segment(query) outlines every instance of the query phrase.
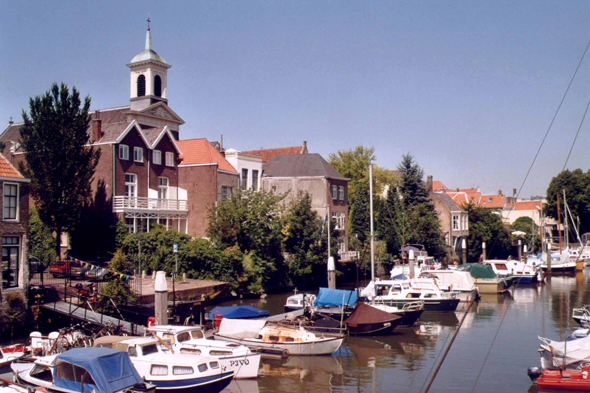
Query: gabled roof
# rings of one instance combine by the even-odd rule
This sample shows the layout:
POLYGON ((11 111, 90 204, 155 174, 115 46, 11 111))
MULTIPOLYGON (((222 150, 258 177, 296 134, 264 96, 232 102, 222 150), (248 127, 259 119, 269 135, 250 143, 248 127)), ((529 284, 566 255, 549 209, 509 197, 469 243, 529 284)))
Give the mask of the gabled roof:
POLYGON ((514 208, 514 210, 530 210, 534 211, 541 210, 543 206, 543 204, 541 200, 534 200, 530 201, 520 201, 513 204, 507 204, 507 206, 510 206, 514 208))
POLYGON ((127 111, 128 114, 143 116, 153 117, 163 119, 180 124, 185 124, 184 120, 178 115, 164 102, 160 101, 145 108, 139 111, 127 111))
POLYGON ((329 179, 344 180, 349 180, 338 173, 320 154, 315 153, 312 154, 277 155, 269 161, 263 164, 263 177, 324 177, 329 179))
POLYGON ((433 181, 432 184, 432 191, 448 190, 448 189, 442 182, 438 181, 433 181))
POLYGON ((20 179, 24 179, 24 177, 7 159, 4 155, 0 154, 0 177, 16 178, 20 179))
POLYGON ((237 173, 236 169, 212 146, 206 138, 199 138, 195 139, 183 140, 176 142, 182 151, 180 166, 203 165, 217 165, 219 170, 230 172, 237 173))
POLYGON ((267 149, 262 149, 245 151, 241 151, 241 153, 253 155, 261 156, 263 162, 268 162, 274 157, 278 155, 286 155, 307 154, 307 144, 305 143, 301 146, 287 147, 267 149))
POLYGON ((479 206, 481 207, 488 208, 503 208, 505 204, 505 196, 503 195, 497 194, 493 194, 491 195, 482 195, 481 197, 479 206))
POLYGON ((450 196, 443 192, 434 192, 432 195, 437 198, 442 202, 448 207, 450 212, 457 212, 464 211, 450 196))
POLYGON ((164 136, 167 135, 172 143, 179 154, 183 154, 179 147, 177 143, 168 126, 163 127, 142 127, 142 131, 145 135, 152 149, 155 149, 164 136))

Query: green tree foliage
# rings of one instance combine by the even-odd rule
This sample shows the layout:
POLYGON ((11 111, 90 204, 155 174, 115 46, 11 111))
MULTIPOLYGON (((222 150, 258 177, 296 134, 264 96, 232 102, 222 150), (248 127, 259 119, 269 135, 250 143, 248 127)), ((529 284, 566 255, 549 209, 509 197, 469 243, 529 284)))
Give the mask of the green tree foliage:
MULTIPOLYGON (((127 280, 116 274, 102 289, 101 294, 111 297, 116 305, 125 305, 136 301, 136 296, 132 291, 127 280)), ((129 275, 133 274, 133 269, 134 265, 130 257, 122 252, 122 250, 117 250, 109 264, 109 269, 122 274, 129 275)))
POLYGON ((511 232, 511 237, 513 241, 521 240, 523 245, 527 245, 528 251, 534 251, 536 252, 541 251, 542 241, 540 237, 539 226, 535 224, 531 217, 519 217, 511 226, 510 230, 511 232), (512 234, 515 232, 523 232, 526 234, 519 236, 512 234))
POLYGON ((585 173, 580 169, 576 169, 572 171, 568 170, 563 171, 557 176, 552 179, 547 190, 547 202, 545 206, 545 213, 554 219, 558 219, 557 202, 557 197, 559 194, 560 206, 561 222, 564 222, 563 190, 565 192, 568 206, 575 220, 579 217, 581 227, 583 232, 590 230, 590 173, 585 173))
POLYGON ((14 336, 14 329, 25 322, 27 306, 23 297, 20 293, 16 293, 7 293, 4 297, 4 303, 2 308, 0 311, 0 319, 6 325, 10 326, 11 338, 14 336))
POLYGON ((386 198, 379 203, 379 215, 376 224, 378 236, 385 241, 387 250, 392 255, 399 255, 399 251, 407 242, 409 230, 409 221, 398 189, 393 184, 389 189, 386 198))
POLYGON ((54 237, 51 229, 40 220, 38 212, 35 208, 30 208, 28 251, 30 256, 33 256, 40 260, 46 267, 53 261, 55 261, 57 255, 56 254, 54 246, 54 237))
POLYGON ((423 180, 424 172, 418 164, 414 160, 410 154, 407 154, 402 157, 402 161, 398 167, 398 169, 401 173, 401 179, 399 184, 399 188, 403 202, 406 207, 412 207, 421 204, 432 204, 423 180))
POLYGON ((496 258, 503 259, 507 258, 511 251, 511 242, 510 235, 504 226, 500 215, 490 209, 475 206, 471 203, 464 207, 469 216, 469 235, 467 243, 468 251, 468 261, 477 262, 482 254, 482 242, 486 242, 486 247, 487 259, 492 259, 496 258))
MULTIPOLYGON (((306 193, 298 196, 290 205, 283 219, 283 239, 284 251, 288 254, 287 261, 289 272, 289 277, 294 285, 300 288, 305 288, 305 285, 317 285, 325 281, 327 264, 327 228, 323 228, 323 221, 312 208, 310 195, 306 193)), ((333 242, 337 244, 337 238, 333 242)))
POLYGON ((91 182, 100 154, 100 150, 86 146, 90 139, 87 132, 89 120, 90 97, 86 97, 82 107, 78 90, 73 87, 71 95, 67 86, 63 82, 60 86, 53 84, 50 91, 29 101, 30 110, 28 115, 23 109, 23 118, 24 124, 20 131, 22 147, 26 155, 26 163, 20 167, 25 176, 31 179, 30 192, 38 208, 41 220, 55 232, 55 249, 58 256, 60 248, 60 233, 70 230, 78 218, 77 213, 82 211, 91 194, 91 182))
POLYGON ((350 236, 357 239, 362 245, 370 239, 370 210, 369 191, 365 185, 360 184, 353 202, 350 215, 351 215, 350 236))

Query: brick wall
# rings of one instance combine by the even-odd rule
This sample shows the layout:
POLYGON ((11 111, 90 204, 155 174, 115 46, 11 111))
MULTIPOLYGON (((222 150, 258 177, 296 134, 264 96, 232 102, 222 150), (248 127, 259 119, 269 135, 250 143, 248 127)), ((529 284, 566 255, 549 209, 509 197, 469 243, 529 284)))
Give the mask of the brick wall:
POLYGON ((177 161, 178 155, 174 146, 171 142, 169 136, 165 135, 155 148, 155 150, 160 150, 162 153, 162 165, 153 164, 153 151, 150 151, 150 162, 151 160, 150 169, 151 172, 150 177, 150 182, 149 187, 154 190, 158 190, 158 177, 167 177, 169 180, 169 187, 178 187, 178 170, 177 161), (175 166, 173 167, 166 166, 166 152, 173 152, 175 156, 175 166))
POLYGON ((113 145, 116 149, 115 160, 115 196, 124 195, 125 179, 125 173, 133 173, 137 175, 137 197, 148 197, 148 149, 136 128, 133 128, 124 138, 120 144, 129 145, 129 160, 123 160, 119 159, 118 145, 113 145), (133 147, 139 147, 143 148, 144 159, 142 163, 133 161, 133 147))

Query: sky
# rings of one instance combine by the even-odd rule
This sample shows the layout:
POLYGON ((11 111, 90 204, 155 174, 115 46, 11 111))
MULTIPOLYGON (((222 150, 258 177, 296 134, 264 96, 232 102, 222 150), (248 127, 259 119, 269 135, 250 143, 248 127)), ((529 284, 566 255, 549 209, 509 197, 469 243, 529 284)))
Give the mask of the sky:
MULTIPOLYGON (((310 152, 324 156, 361 145, 375 148, 375 164, 395 170, 404 154, 410 153, 426 173, 450 188, 480 187, 482 192, 511 194, 516 187, 522 197, 544 195, 550 182, 563 168, 590 97, 590 52, 584 59, 537 160, 522 190, 521 185, 590 39, 590 2, 584 1, 257 1, 43 1, 0 1, 0 92, 0 131, 5 128, 9 120, 22 121, 22 109, 28 110, 28 98, 45 93, 53 82, 63 82, 92 98, 92 110, 129 105, 130 84, 127 63, 144 48, 147 17, 150 13, 153 49, 173 66, 168 71, 168 105, 187 122, 180 129, 180 139, 201 138, 218 141, 223 137, 223 147, 244 150, 301 145, 306 140, 310 152)), ((577 137, 567 168, 589 170, 590 116, 577 137)))

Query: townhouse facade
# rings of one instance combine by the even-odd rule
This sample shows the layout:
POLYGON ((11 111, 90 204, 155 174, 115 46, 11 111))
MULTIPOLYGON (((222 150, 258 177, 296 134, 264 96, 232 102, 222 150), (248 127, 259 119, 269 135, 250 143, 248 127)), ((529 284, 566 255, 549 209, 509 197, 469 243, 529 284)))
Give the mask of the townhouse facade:
POLYGON ((1 304, 6 294, 15 292, 25 296, 29 281, 28 244, 29 214, 29 188, 30 180, 25 178, 7 159, 4 155, 0 155, 0 188, 2 192, 2 221, 0 221, 0 235, 2 242, 2 257, 0 265, 1 277, 0 302, 1 304))

